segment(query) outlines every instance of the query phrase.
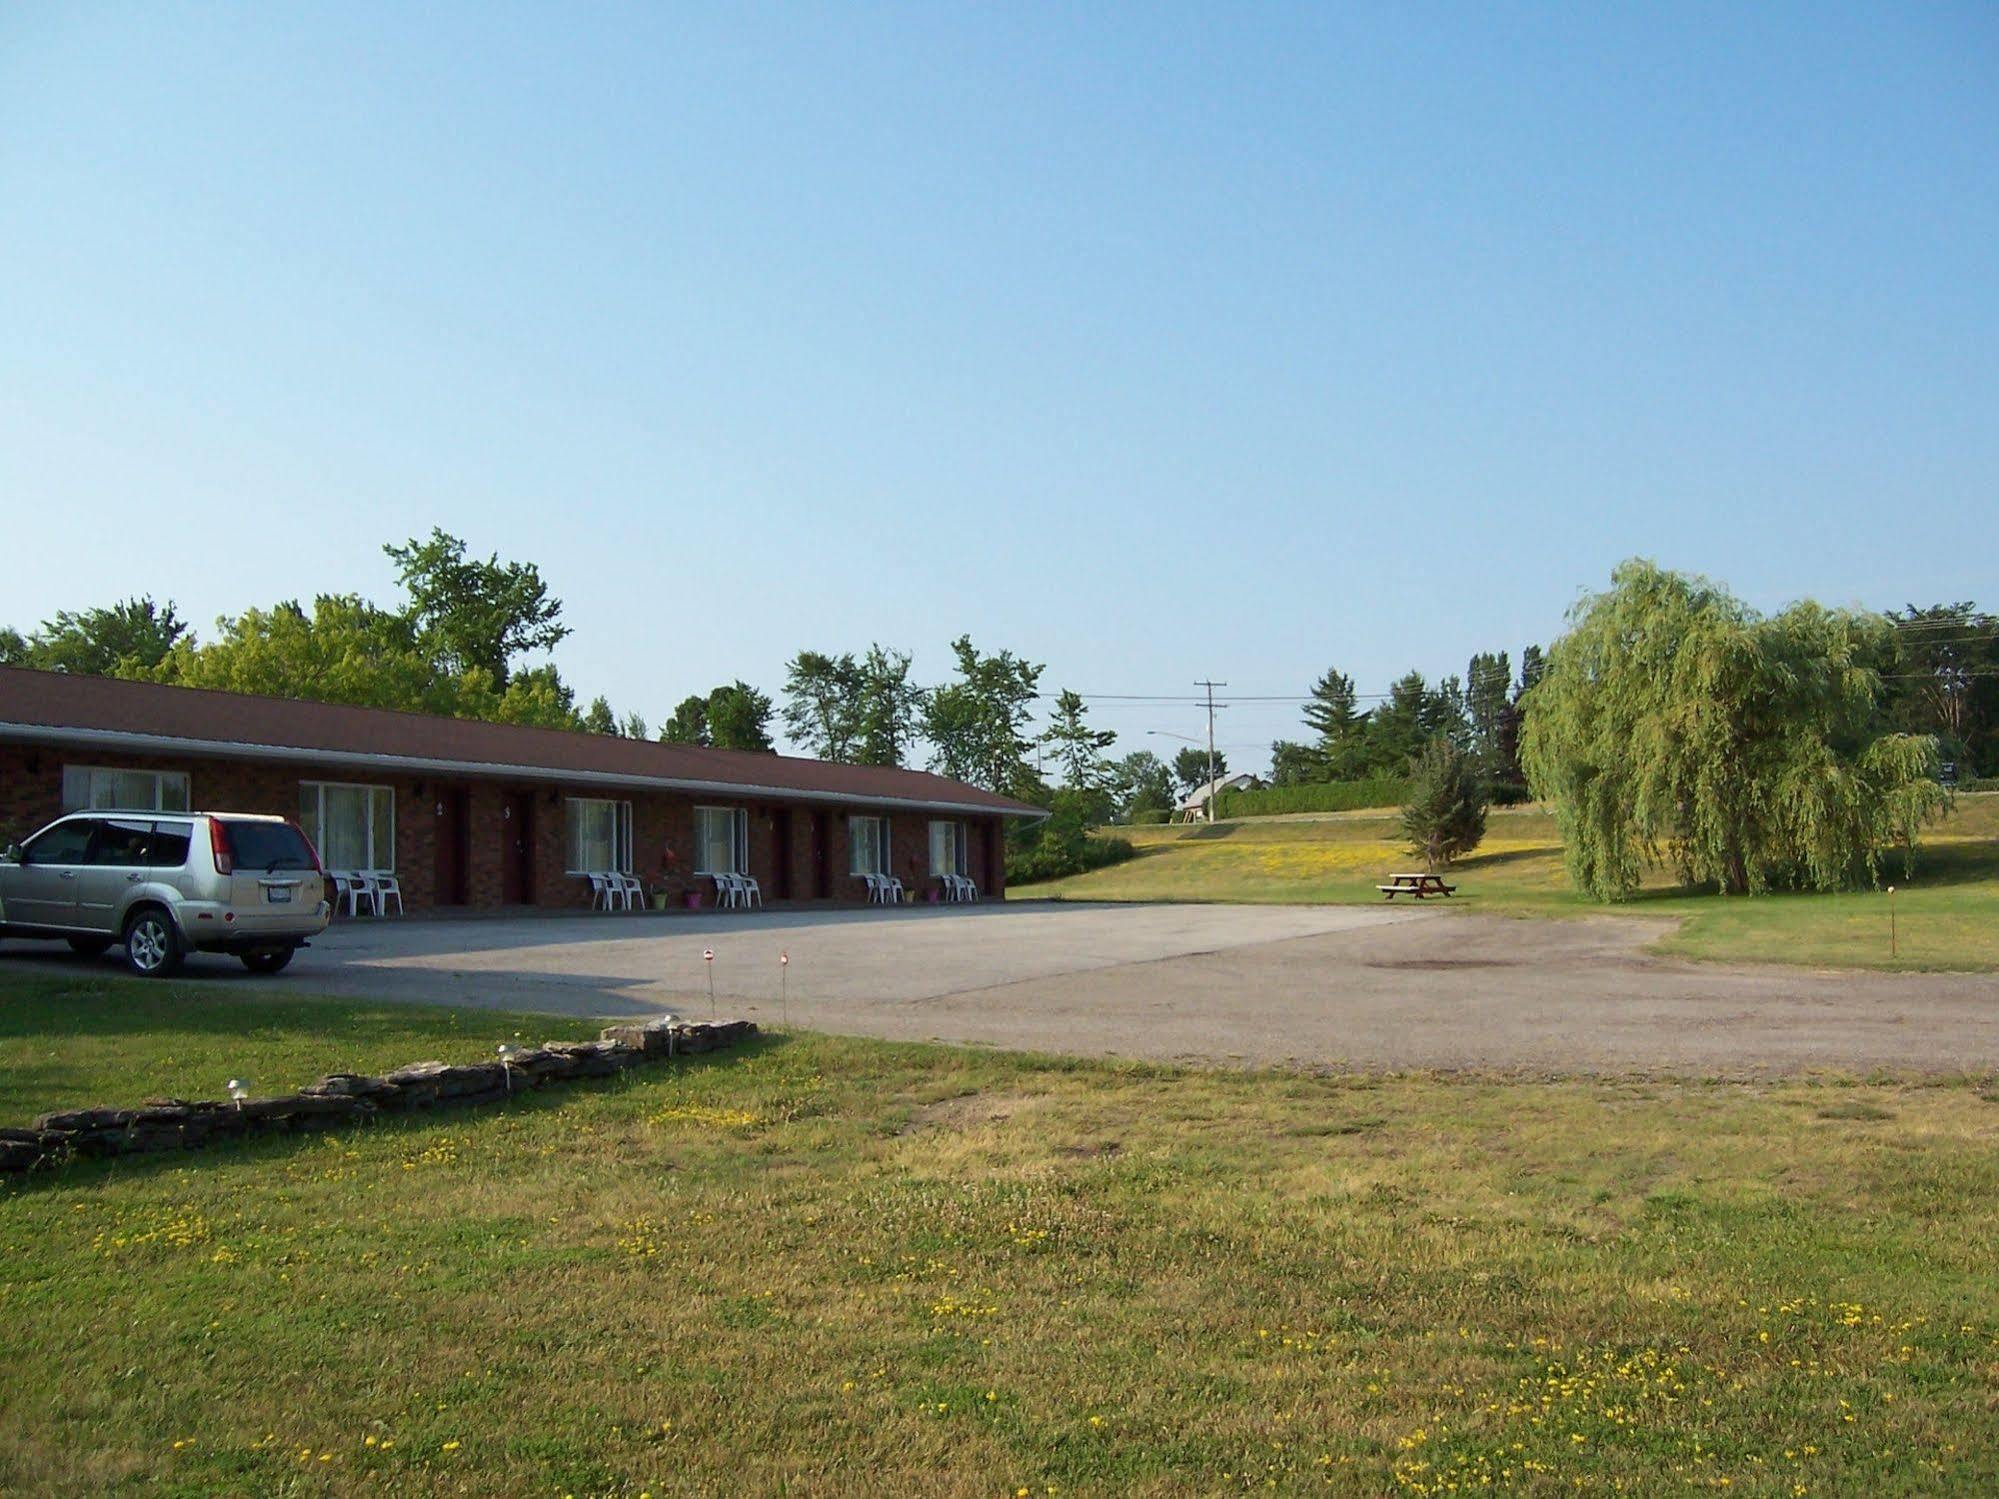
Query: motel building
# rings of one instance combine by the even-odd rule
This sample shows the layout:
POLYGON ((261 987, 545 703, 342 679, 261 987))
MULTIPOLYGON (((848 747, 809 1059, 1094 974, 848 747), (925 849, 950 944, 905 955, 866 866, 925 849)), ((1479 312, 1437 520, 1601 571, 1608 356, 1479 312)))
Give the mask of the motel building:
POLYGON ((1002 833, 1005 818, 1043 815, 1037 808, 923 771, 878 767, 13 668, 0 668, 0 844, 19 841, 64 812, 90 809, 266 812, 297 818, 330 870, 396 874, 408 909, 590 906, 592 872, 632 875, 673 907, 716 905, 715 873, 752 875, 770 903, 863 903, 869 874, 894 875, 918 902, 942 891, 941 874, 969 877, 984 900, 1004 897, 1002 833))

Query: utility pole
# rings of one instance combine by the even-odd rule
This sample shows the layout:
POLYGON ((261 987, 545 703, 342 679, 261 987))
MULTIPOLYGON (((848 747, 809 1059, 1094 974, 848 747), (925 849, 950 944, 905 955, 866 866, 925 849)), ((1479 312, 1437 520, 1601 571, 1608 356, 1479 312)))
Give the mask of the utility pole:
POLYGON ((1216 764, 1214 738, 1214 720, 1215 704, 1213 694, 1215 687, 1226 687, 1228 683, 1204 680, 1194 683, 1206 690, 1208 761, 1208 782, 1206 802, 1206 820, 1210 823, 1215 822, 1216 778, 1216 764))

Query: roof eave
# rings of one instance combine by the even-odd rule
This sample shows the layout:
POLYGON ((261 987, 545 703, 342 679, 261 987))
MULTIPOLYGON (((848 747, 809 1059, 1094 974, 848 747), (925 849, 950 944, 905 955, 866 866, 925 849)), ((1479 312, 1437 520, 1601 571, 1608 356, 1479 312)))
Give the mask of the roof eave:
POLYGON ((898 809, 1040 819, 1048 817, 1047 810, 1022 806, 817 790, 686 777, 652 776, 518 764, 214 740, 142 732, 0 721, 0 742, 49 744, 78 743, 139 753, 180 753, 227 759, 268 760, 564 784, 663 790, 766 799, 874 806, 898 809))

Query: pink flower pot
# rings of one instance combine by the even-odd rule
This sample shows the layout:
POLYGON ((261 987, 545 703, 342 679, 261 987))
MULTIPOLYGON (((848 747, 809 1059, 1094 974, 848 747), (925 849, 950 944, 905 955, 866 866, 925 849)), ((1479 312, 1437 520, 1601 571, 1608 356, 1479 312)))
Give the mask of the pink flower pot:
POLYGON ((685 896, 686 907, 691 910, 698 909, 702 906, 702 893, 697 890, 689 890, 685 896))

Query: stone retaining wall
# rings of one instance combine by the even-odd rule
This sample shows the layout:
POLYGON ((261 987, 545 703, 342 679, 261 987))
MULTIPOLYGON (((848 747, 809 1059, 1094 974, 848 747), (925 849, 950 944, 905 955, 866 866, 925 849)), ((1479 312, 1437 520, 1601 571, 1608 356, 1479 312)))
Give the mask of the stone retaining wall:
POLYGON ((652 1023, 619 1024, 605 1029, 597 1041, 552 1043, 513 1052, 503 1060, 461 1066, 424 1060, 380 1076, 332 1073, 287 1096, 225 1102, 158 1099, 132 1109, 95 1108, 44 1114, 28 1129, 0 1129, 0 1172, 19 1173, 69 1160, 194 1148, 233 1139, 326 1128, 432 1107, 489 1104, 553 1083, 606 1076, 676 1055, 703 1053, 737 1045, 758 1032, 753 1021, 652 1023))

